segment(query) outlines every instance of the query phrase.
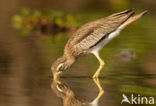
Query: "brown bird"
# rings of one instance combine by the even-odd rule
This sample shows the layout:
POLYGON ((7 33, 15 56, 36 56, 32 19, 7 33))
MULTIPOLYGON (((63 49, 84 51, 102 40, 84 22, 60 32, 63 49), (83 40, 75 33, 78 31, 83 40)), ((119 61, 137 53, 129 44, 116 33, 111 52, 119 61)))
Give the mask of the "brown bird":
POLYGON ((99 61, 100 64, 99 67, 93 77, 93 78, 97 78, 98 77, 100 72, 104 65, 104 61, 100 58, 99 53, 99 52, 107 43, 120 34, 120 33, 125 27, 143 16, 147 11, 145 11, 139 14, 132 17, 132 16, 134 13, 135 12, 131 9, 125 11, 113 14, 105 18, 99 19, 88 23, 79 28, 71 37, 68 41, 64 49, 64 53, 63 56, 56 60, 53 64, 51 68, 55 79, 63 72, 71 67, 74 62, 75 62, 77 58, 83 55, 92 54, 94 54, 99 61))

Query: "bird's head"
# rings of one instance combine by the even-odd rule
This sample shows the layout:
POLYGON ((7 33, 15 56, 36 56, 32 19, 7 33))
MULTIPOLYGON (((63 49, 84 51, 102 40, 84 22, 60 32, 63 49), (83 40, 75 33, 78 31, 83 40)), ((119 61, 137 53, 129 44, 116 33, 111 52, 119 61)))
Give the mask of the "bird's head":
POLYGON ((59 58, 52 64, 52 67, 51 68, 54 78, 58 78, 57 77, 61 75, 59 74, 61 74, 68 69, 69 69, 72 64, 73 63, 69 62, 68 58, 67 60, 64 56, 59 58))

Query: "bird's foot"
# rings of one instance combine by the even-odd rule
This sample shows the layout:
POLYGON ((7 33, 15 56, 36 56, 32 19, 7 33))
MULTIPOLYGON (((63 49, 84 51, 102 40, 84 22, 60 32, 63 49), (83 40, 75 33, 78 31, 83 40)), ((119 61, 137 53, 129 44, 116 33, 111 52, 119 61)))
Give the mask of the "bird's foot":
POLYGON ((99 73, 95 73, 92 78, 94 79, 98 79, 99 75, 99 73))

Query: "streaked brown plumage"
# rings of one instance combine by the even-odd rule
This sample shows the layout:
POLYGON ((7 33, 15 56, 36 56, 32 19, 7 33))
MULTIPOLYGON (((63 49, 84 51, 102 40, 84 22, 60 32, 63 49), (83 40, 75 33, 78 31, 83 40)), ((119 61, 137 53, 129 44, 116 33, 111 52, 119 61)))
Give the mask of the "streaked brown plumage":
POLYGON ((99 49, 100 51, 103 47, 105 45, 111 40, 119 34, 126 26, 135 21, 144 15, 147 11, 145 11, 133 17, 131 17, 134 13, 135 12, 131 9, 122 12, 113 14, 105 18, 99 19, 95 21, 91 22, 88 23, 79 28, 71 37, 68 41, 65 47, 64 51, 64 55, 60 58, 54 62, 52 66, 53 74, 57 76, 61 73, 66 70, 75 62, 76 58, 82 55, 93 53, 96 56, 100 63, 100 67, 99 68, 95 75, 94 73, 94 78, 97 77, 98 77, 99 73, 102 68, 104 64, 103 60, 99 57, 99 49), (59 70, 60 68, 61 66, 61 70, 59 70))

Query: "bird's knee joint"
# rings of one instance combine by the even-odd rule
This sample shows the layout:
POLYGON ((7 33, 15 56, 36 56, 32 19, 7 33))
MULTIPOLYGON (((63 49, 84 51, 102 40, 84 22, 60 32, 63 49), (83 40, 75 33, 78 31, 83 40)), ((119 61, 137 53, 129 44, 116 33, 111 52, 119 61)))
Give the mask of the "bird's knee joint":
POLYGON ((105 63, 103 62, 101 62, 101 66, 104 66, 105 63))
POLYGON ((104 92, 104 90, 102 89, 100 91, 102 95, 104 92))

